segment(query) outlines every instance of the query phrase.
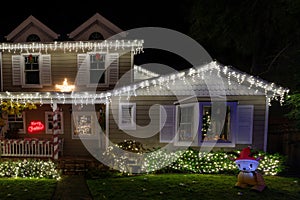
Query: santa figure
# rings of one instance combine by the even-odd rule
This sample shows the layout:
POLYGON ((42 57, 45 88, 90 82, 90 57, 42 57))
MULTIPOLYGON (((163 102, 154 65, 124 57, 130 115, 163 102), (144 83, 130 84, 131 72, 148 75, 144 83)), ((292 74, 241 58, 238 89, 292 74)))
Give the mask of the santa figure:
POLYGON ((237 157, 238 158, 231 158, 235 163, 239 169, 240 171, 238 175, 238 180, 236 184, 235 183, 235 187, 241 188, 245 188, 251 186, 251 190, 262 192, 266 187, 266 185, 263 176, 257 171, 255 170, 258 168, 259 162, 262 158, 260 157, 255 158, 252 153, 250 147, 245 147, 240 153, 237 157))

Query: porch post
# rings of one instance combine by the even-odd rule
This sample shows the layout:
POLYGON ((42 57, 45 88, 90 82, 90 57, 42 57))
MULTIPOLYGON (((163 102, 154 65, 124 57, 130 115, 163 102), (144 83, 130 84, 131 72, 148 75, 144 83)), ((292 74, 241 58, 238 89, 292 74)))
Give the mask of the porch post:
POLYGON ((53 159, 57 160, 58 159, 59 143, 58 137, 59 133, 58 120, 58 114, 59 110, 57 106, 57 103, 53 103, 53 108, 52 106, 53 112, 53 130, 52 128, 53 132, 53 159))

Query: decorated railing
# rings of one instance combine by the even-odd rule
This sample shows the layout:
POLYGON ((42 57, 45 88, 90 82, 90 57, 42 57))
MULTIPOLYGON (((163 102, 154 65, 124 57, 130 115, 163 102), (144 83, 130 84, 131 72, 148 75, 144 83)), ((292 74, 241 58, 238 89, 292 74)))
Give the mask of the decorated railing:
MULTIPOLYGON (((23 139, 1 139, 0 142, 0 156, 7 157, 49 157, 49 158, 53 157, 53 144, 52 140, 44 140, 33 138, 27 138, 23 139)), ((62 149, 63 139, 59 139, 60 147, 59 152, 60 150, 62 154, 62 149)))

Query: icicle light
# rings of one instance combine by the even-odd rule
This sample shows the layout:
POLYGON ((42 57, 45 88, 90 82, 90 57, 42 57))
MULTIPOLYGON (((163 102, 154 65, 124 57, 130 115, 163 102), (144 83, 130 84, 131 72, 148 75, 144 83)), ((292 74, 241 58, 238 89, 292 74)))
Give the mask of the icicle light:
POLYGON ((101 50, 105 51, 113 50, 126 49, 130 48, 133 53, 136 54, 143 52, 143 46, 144 40, 113 40, 109 41, 105 40, 106 41, 98 42, 75 41, 62 42, 56 41, 53 43, 34 43, 36 42, 30 43, 0 43, 0 50, 4 51, 17 53, 28 52, 46 52, 50 51, 63 50, 64 52, 81 51, 85 52, 86 51, 101 50))
POLYGON ((227 84, 230 85, 234 81, 241 85, 247 86, 255 91, 255 95, 259 91, 264 93, 270 105, 271 100, 278 100, 282 105, 285 95, 290 91, 287 89, 265 81, 227 66, 223 66, 214 61, 206 65, 194 68, 186 71, 164 75, 154 78, 135 83, 130 85, 119 88, 116 88, 112 91, 105 91, 100 93, 94 92, 84 92, 60 93, 26 93, 6 92, 0 93, 0 101, 7 99, 23 102, 28 100, 32 101, 47 102, 65 102, 79 104, 90 104, 100 102, 109 102, 112 97, 128 96, 137 96, 137 90, 145 88, 150 91, 152 86, 154 88, 157 87, 162 88, 169 87, 170 82, 172 83, 177 80, 181 80, 180 84, 191 84, 188 79, 191 79, 193 83, 198 81, 202 81, 210 75, 214 75, 227 78, 227 84))

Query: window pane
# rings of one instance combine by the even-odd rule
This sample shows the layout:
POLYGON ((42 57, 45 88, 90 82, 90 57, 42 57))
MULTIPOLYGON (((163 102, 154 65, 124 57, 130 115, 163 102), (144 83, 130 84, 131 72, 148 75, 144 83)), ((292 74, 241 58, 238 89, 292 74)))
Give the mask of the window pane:
POLYGON ((188 106, 190 107, 184 107, 180 108, 180 117, 179 132, 179 136, 178 140, 181 141, 192 141, 193 139, 193 127, 192 129, 193 123, 193 116, 194 111, 193 106, 188 106))
POLYGON ((208 141, 213 140, 211 141, 217 140, 220 142, 225 141, 223 142, 227 142, 229 140, 230 130, 231 117, 230 114, 230 106, 227 106, 224 124, 223 127, 219 127, 222 125, 221 122, 211 119, 211 106, 203 106, 202 121, 202 129, 201 127, 202 135, 202 140, 204 140, 208 141), (221 132, 217 131, 220 130, 221 130, 221 132))
POLYGON ((123 105, 122 108, 122 124, 131 124, 132 122, 132 110, 133 106, 131 105, 123 105))
POLYGON ((19 117, 16 115, 8 115, 8 120, 9 130, 12 131, 17 131, 22 130, 24 129, 23 118, 21 116, 19 117))
POLYGON ((77 132, 77 136, 78 134, 83 135, 91 135, 92 133, 92 121, 91 116, 81 115, 83 116, 78 116, 77 124, 77 128, 75 132, 77 132))
POLYGON ((26 84, 38 84, 40 83, 39 78, 39 71, 28 71, 25 73, 26 79, 26 84))
POLYGON ((105 83, 105 74, 104 70, 90 70, 90 83, 95 84, 101 83, 105 83))

